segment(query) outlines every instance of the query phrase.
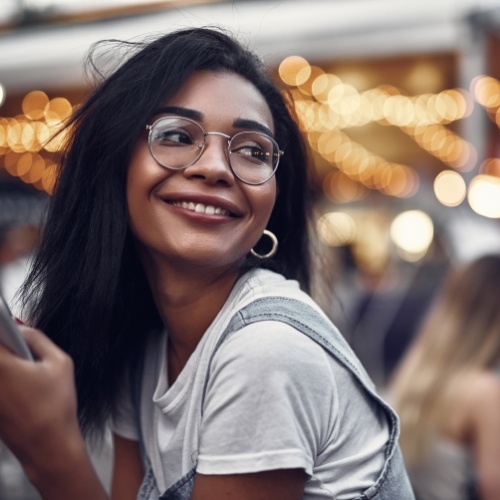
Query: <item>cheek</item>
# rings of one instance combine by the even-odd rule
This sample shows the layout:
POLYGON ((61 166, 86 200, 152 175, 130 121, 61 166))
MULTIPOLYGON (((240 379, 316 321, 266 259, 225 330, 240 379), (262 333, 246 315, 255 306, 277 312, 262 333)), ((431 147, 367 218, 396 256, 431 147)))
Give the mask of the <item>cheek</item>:
POLYGON ((147 145, 138 144, 132 152, 127 172, 126 187, 126 198, 129 222, 132 231, 135 235, 137 228, 141 226, 141 221, 145 215, 148 200, 150 196, 152 189, 158 181, 158 170, 155 165, 152 165, 151 159, 147 145))
POLYGON ((274 207, 276 201, 277 195, 277 188, 276 183, 273 179, 272 185, 266 186, 268 189, 264 196, 262 196, 259 205, 262 212, 266 220, 266 224, 270 217, 274 207))
POLYGON ((126 186, 127 202, 130 206, 131 201, 136 198, 143 199, 148 197, 157 185, 165 179, 167 175, 167 171, 158 165, 151 155, 146 141, 139 141, 132 151, 128 167, 126 186))

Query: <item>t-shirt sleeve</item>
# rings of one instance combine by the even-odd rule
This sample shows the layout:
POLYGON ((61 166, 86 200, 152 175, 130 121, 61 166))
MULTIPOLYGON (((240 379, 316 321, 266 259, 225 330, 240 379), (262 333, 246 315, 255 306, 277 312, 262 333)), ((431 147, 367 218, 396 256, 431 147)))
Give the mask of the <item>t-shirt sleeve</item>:
POLYGON ((111 419, 110 426, 111 431, 122 437, 133 440, 137 440, 139 439, 136 421, 135 411, 133 405, 130 387, 130 382, 128 381, 122 388, 116 409, 114 411, 111 419))
POLYGON ((302 468, 311 476, 314 458, 320 450, 323 442, 329 439, 335 428, 332 410, 336 408, 338 399, 335 381, 329 368, 328 356, 322 348, 309 338, 288 325, 272 321, 253 323, 234 334, 222 344, 213 359, 203 411, 197 469, 200 473, 215 474, 247 473, 284 468, 302 468))

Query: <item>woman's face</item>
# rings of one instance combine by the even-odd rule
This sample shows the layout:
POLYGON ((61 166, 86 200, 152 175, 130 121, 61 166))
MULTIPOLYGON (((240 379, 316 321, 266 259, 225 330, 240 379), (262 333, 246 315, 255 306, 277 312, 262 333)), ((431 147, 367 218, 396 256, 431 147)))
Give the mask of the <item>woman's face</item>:
MULTIPOLYGON (((268 222, 276 197, 276 181, 274 177, 262 185, 248 185, 236 178, 230 168, 227 151, 227 139, 219 135, 207 135, 204 152, 195 163, 182 170, 170 170, 158 164, 149 152, 146 131, 138 140, 133 151, 127 177, 127 198, 130 227, 140 245, 142 258, 200 266, 225 267, 234 265, 247 254, 259 239, 268 222)), ((163 115, 177 115, 194 118, 206 132, 216 131, 232 136, 241 131, 265 127, 274 133, 272 116, 265 99, 251 83, 236 74, 201 71, 193 74, 149 123, 152 123, 163 115)))

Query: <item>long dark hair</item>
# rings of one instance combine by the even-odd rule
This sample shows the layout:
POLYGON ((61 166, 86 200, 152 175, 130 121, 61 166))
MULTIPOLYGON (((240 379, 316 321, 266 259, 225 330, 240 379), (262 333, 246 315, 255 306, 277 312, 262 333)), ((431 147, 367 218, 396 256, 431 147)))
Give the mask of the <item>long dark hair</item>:
MULTIPOLYGON (((279 251, 269 264, 290 278, 297 279, 307 291, 310 283, 308 170, 304 145, 286 99, 267 74, 261 60, 220 29, 196 28, 177 31, 145 42, 121 43, 134 52, 111 76, 104 79, 76 112, 67 127, 69 139, 63 154, 58 180, 45 222, 42 241, 23 290, 24 300, 31 324, 45 332, 74 359, 80 421, 84 432, 100 429, 115 405, 119 386, 140 353, 148 332, 162 326, 142 269, 135 252, 134 242, 128 228, 125 188, 127 169, 132 147, 145 125, 162 103, 175 93, 192 73, 199 70, 234 72, 253 83, 268 103, 274 120, 276 140, 285 153, 277 171, 278 196, 268 227, 279 239, 279 251)), ((250 257, 245 266, 263 265, 250 257)), ((93 61, 95 46, 88 60, 93 61)))

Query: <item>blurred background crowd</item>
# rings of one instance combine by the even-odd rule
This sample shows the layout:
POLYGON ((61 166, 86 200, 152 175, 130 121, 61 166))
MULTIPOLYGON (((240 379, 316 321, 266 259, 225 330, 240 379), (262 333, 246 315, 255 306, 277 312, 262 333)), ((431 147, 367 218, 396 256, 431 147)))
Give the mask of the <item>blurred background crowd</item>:
MULTIPOLYGON (((315 228, 326 257, 318 271, 332 277, 322 304, 334 319, 382 392, 390 394, 390 380, 421 326, 449 272, 500 249, 500 0, 450 0, 409 2, 404 0, 230 0, 85 0, 2 0, 0 15, 0 290, 17 313, 14 295, 22 281, 43 224, 42 214, 53 188, 58 155, 64 136, 51 137, 94 85, 82 62, 92 43, 104 39, 131 39, 188 26, 216 25, 226 27, 259 52, 270 69, 290 95, 310 151, 319 191, 315 228)), ((12 500, 37 498, 4 448, 0 450, 0 497, 12 500)), ((120 53, 107 53, 99 59, 101 73, 120 63, 120 53)), ((498 364, 498 351, 489 365, 498 364)))

